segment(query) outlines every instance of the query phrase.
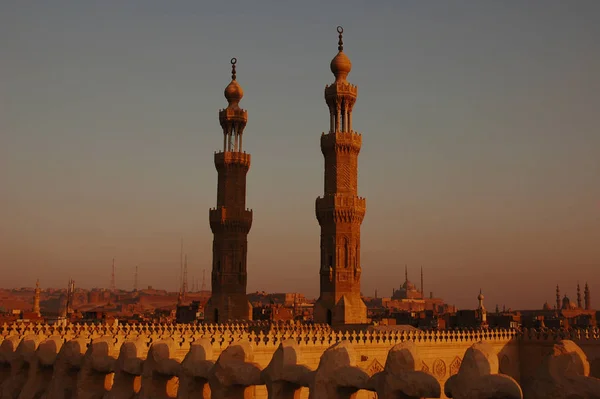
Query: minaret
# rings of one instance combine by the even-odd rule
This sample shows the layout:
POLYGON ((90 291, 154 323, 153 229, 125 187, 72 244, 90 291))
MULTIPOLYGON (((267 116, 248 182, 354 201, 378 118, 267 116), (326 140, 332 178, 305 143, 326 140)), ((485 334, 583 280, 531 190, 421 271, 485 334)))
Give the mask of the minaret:
POLYGON ((582 308, 582 303, 581 292, 579 283, 577 283, 577 308, 580 309, 582 308))
POLYGON ((561 302, 559 286, 557 284, 556 289, 556 309, 559 310, 561 309, 561 302))
POLYGON ((482 324, 487 324, 487 312, 485 308, 483 303, 484 297, 482 293, 482 291, 480 288, 480 292, 477 298, 479 303, 478 305, 478 309, 480 317, 480 320, 482 324))
POLYGON ((584 298, 585 310, 591 310, 591 300, 589 287, 587 283, 588 282, 586 282, 584 290, 584 298))
POLYGON ((421 267, 421 296, 424 300, 424 291, 423 286, 424 288, 423 270, 422 265, 421 267))
POLYGON ((245 319, 250 320, 252 316, 252 308, 246 296, 247 278, 247 238, 252 222, 252 211, 246 208, 246 175, 250 166, 250 155, 242 150, 242 139, 247 120, 247 112, 239 107, 239 103, 243 96, 243 90, 236 80, 236 58, 231 58, 232 79, 224 92, 228 103, 228 107, 219 111, 219 119, 223 133, 223 150, 214 154, 214 161, 218 174, 217 197, 217 206, 209 211, 210 226, 214 236, 213 242, 212 293, 205 309, 205 320, 214 323, 245 319))
POLYGON ((41 316, 40 307, 40 294, 41 292, 39 284, 39 278, 36 282, 36 287, 34 293, 33 309, 33 313, 37 314, 38 317, 41 316))
POLYGON ((366 208, 366 200, 357 195, 358 156, 362 142, 362 136, 352 129, 352 112, 357 96, 357 87, 349 83, 346 79, 351 69, 351 62, 343 51, 342 27, 338 27, 339 38, 338 53, 331 62, 330 67, 335 77, 334 83, 325 87, 325 98, 330 114, 330 127, 328 133, 323 133, 320 141, 321 151, 324 156, 324 196, 316 199, 316 216, 321 228, 320 243, 320 296, 314 306, 314 320, 318 323, 327 323, 331 325, 362 324, 367 322, 366 306, 361 298, 360 283, 361 272, 360 255, 360 227, 364 217, 366 208))

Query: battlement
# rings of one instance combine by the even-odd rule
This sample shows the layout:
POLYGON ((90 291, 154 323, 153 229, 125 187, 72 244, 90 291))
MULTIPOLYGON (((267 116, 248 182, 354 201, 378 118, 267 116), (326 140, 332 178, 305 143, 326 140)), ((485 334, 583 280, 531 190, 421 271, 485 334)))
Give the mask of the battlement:
MULTIPOLYGON (((277 384, 286 383, 300 398, 310 394, 316 397, 345 398, 340 392, 357 391, 357 398, 369 398, 374 391, 381 397, 386 392, 395 392, 402 397, 414 397, 415 388, 426 397, 445 397, 446 392, 457 398, 467 398, 460 393, 471 391, 484 384, 491 397, 522 398, 521 385, 524 392, 544 392, 546 396, 524 396, 532 398, 553 397, 554 392, 583 394, 600 392, 600 380, 589 376, 590 364, 599 361, 600 342, 597 329, 580 332, 581 340, 542 341, 539 348, 523 349, 519 343, 524 339, 531 339, 533 331, 519 332, 514 330, 416 331, 333 331, 328 326, 291 325, 254 322, 223 324, 189 325, 146 324, 134 325, 89 325, 5 324, 0 327, 0 366, 11 372, 2 374, 2 392, 24 393, 28 397, 65 397, 65 389, 76 390, 83 397, 108 395, 112 397, 131 397, 138 393, 141 399, 164 397, 198 397, 227 398, 223 393, 235 388, 245 392, 245 397, 267 398, 267 388, 277 398, 287 398, 273 389, 277 384), (548 378, 547 370, 561 370, 548 378), (402 380, 411 382, 406 385, 396 384, 402 380)), ((545 332, 544 339, 573 332, 553 330, 545 332)))
POLYGON ((214 161, 217 168, 224 166, 228 166, 232 165, 245 167, 248 168, 250 167, 251 159, 251 155, 245 152, 224 151, 215 151, 214 156, 214 161))

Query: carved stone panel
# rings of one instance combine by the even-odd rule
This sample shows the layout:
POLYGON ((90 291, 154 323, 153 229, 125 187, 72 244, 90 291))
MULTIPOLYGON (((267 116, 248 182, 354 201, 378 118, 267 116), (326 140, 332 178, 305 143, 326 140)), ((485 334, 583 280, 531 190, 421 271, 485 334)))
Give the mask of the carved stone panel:
POLYGON ((439 379, 443 379, 446 375, 446 365, 444 361, 440 359, 436 359, 433 364, 433 374, 435 377, 439 379))
POLYGON ((459 357, 455 357, 455 358, 450 365, 450 376, 457 374, 460 368, 462 361, 459 357))

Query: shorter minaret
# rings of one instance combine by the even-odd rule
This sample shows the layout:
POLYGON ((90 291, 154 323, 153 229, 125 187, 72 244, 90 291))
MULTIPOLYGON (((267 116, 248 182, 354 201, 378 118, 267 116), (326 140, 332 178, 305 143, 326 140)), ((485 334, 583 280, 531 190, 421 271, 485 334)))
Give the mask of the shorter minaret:
POLYGON ((424 298, 424 285, 423 272, 423 268, 421 265, 421 293, 423 300, 424 298))
POLYGON ((478 306, 478 310, 481 323, 483 325, 487 324, 487 312, 485 308, 483 303, 484 297, 482 293, 482 290, 480 288, 480 292, 477 298, 479 303, 478 306))
POLYGON ((561 309, 561 305, 560 290, 558 284, 556 287, 556 309, 559 310, 561 309))
POLYGON ((584 290, 584 298, 585 310, 591 310, 591 300, 589 287, 587 283, 588 282, 586 282, 584 290))
POLYGON ((39 278, 36 282, 36 287, 34 292, 33 311, 39 317, 41 316, 40 307, 40 294, 41 292, 39 284, 39 278))
POLYGON ((578 282, 577 285, 577 308, 580 309, 582 308, 582 300, 580 286, 578 282))

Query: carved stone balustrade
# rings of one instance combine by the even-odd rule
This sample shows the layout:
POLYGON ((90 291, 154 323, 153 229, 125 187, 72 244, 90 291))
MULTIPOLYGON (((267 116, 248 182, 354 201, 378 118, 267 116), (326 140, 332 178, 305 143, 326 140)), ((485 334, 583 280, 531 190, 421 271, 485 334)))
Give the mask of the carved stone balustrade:
POLYGON ((261 377, 261 368, 255 363, 253 363, 254 357, 253 351, 249 342, 245 341, 239 341, 229 346, 222 352, 212 370, 209 381, 212 397, 212 399, 243 399, 252 397, 253 386, 263 384, 261 377))
POLYGON ((369 375, 356 365, 356 354, 351 344, 347 341, 341 341, 326 350, 321 357, 318 368, 314 373, 310 386, 310 390, 309 399, 347 399, 354 398, 358 390, 363 389, 368 389, 369 375))
POLYGON ((590 367, 587 357, 580 348, 573 341, 563 340, 553 346, 551 353, 546 357, 540 366, 537 373, 531 382, 525 385, 525 398, 530 399, 573 399, 577 398, 586 399, 600 399, 600 379, 589 377, 590 367))
POLYGON ((83 358, 80 372, 77 383, 77 399, 102 399, 112 386, 112 374, 114 370, 116 359, 115 339, 111 337, 101 337, 96 339, 92 340, 83 358))
POLYGON ((194 398, 211 399, 211 390, 208 382, 215 363, 213 360, 213 352, 210 340, 202 338, 191 344, 190 350, 184 359, 182 363, 179 375, 179 384, 177 398, 182 399, 190 399, 194 398))
POLYGON ((512 377, 502 374, 498 374, 499 368, 497 355, 491 346, 486 343, 480 342, 474 344, 466 351, 458 373, 447 380, 444 387, 446 396, 450 398, 465 399, 486 399, 490 398, 515 399, 523 399, 523 394, 519 385, 512 377))
MULTIPOLYGON (((31 334, 25 336, 18 344, 16 349, 9 358, 10 363, 10 375, 4 381, 1 386, 0 395, 1 398, 17 398, 22 391, 27 381, 30 367, 30 365, 33 360, 40 341, 40 337, 31 334)), ((14 340, 9 340, 11 343, 11 349, 14 344, 14 340)), ((7 353, 11 353, 9 348, 7 353)))
POLYGON ((150 347, 146 359, 143 363, 142 374, 142 385, 140 395, 140 399, 167 399, 176 397, 178 381, 177 377, 180 367, 180 362, 173 358, 176 350, 174 341, 171 339, 165 339, 154 342, 150 347))
POLYGON ((113 382, 111 389, 106 395, 107 399, 130 399, 141 390, 141 379, 143 362, 146 355, 145 344, 140 340, 134 340, 132 341, 126 341, 120 346, 118 358, 115 363, 113 382))
POLYGON ((54 363, 54 372, 48 388, 46 399, 62 399, 76 396, 77 384, 78 377, 84 355, 87 349, 87 340, 82 338, 71 340, 63 344, 54 363))
POLYGON ((394 399, 398 398, 409 399, 417 399, 425 397, 430 398, 439 398, 441 395, 441 386, 435 377, 427 372, 421 371, 422 362, 418 354, 417 348, 414 342, 408 341, 394 346, 388 353, 384 370, 372 376, 369 383, 377 393, 379 399, 394 399))
POLYGON ((265 383, 267 387, 269 399, 300 399, 300 392, 302 387, 309 387, 313 374, 309 368, 302 364, 302 358, 298 344, 293 339, 289 339, 281 343, 273 355, 270 363, 262 372, 262 379, 265 383))

